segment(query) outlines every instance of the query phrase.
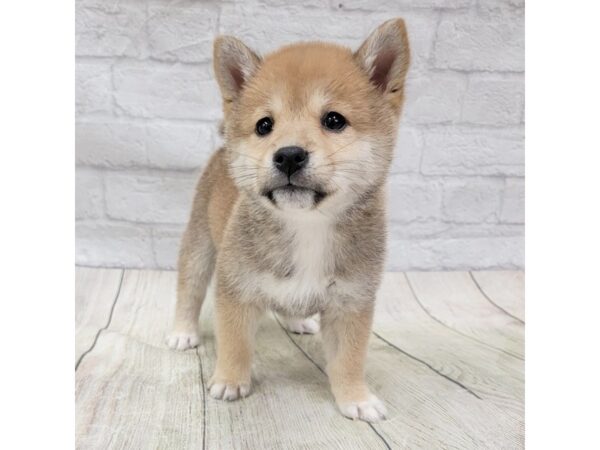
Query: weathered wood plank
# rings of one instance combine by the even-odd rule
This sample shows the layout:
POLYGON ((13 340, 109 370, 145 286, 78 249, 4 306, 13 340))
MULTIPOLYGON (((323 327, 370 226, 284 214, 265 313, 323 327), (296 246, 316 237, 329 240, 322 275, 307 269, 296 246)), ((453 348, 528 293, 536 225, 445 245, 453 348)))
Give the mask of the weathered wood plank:
MULTIPOLYGON (((367 380, 372 388, 386 404, 389 414, 388 420, 374 425, 375 429, 383 436, 392 448, 456 448, 465 449, 488 448, 523 448, 524 433, 522 423, 510 414, 506 414, 492 403, 480 399, 436 373, 426 366, 405 355, 374 337, 371 341, 367 369, 367 380)), ((322 354, 319 336, 301 336, 289 335, 306 353, 312 359, 322 368, 325 364, 322 354)), ((326 383, 324 374, 322 383, 326 383)))
POLYGON ((101 334, 95 347, 82 362, 76 374, 76 448, 101 449, 159 448, 164 449, 203 448, 203 405, 204 393, 202 388, 199 359, 195 352, 178 353, 170 351, 163 345, 164 333, 171 317, 175 291, 174 272, 126 271, 119 297, 115 305, 110 326, 101 334))
POLYGON ((484 344, 500 350, 519 358, 524 359, 524 328, 521 322, 505 314, 487 300, 470 277, 469 272, 409 272, 407 278, 416 298, 428 314, 436 320, 459 333, 477 340, 484 344))
POLYGON ((524 365, 523 361, 467 338, 454 332, 428 316, 418 304, 403 273, 386 273, 379 293, 374 322, 374 332, 393 345, 429 365, 434 370, 476 393, 479 397, 493 403, 501 409, 511 414, 522 422, 524 417, 524 365))
POLYGON ((118 291, 123 271, 119 269, 104 269, 98 268, 76 267, 75 290, 75 361, 78 362, 84 353, 92 347, 99 330, 107 325, 110 316, 110 312, 118 291))
MULTIPOLYGON (((287 335, 268 314, 257 334, 253 395, 239 402, 225 403, 211 399, 204 390, 216 362, 212 321, 212 298, 208 298, 201 318, 202 344, 198 350, 179 353, 167 350, 163 343, 171 318, 175 296, 175 272, 126 271, 110 325, 102 332, 93 350, 83 360, 76 374, 77 420, 76 437, 79 448, 386 448, 375 429, 392 448, 519 448, 523 446, 522 396, 523 384, 522 361, 476 341, 490 338, 496 346, 503 344, 506 337, 494 338, 498 320, 484 316, 478 325, 477 340, 466 337, 435 321, 412 299, 410 288, 401 274, 386 275, 375 319, 375 331, 392 345, 376 338, 372 339, 367 374, 371 387, 386 401, 391 419, 374 427, 342 418, 335 407, 325 375, 313 363, 323 368, 319 337, 287 335)), ((454 293, 454 298, 477 304, 483 300, 467 290, 468 299, 454 293)), ((434 309, 454 313, 461 308, 451 305, 434 309)), ((466 327, 460 331, 468 336, 473 326, 466 327)), ((495 314, 504 314, 485 300, 495 314)), ((486 310, 476 306, 475 311, 480 314, 486 310)))
POLYGON ((267 318, 258 332, 253 395, 239 402, 228 403, 211 399, 203 388, 214 367, 215 357, 211 298, 207 299, 201 319, 203 343, 197 352, 178 353, 167 350, 163 343, 173 308, 175 284, 175 273, 127 271, 110 327, 102 333, 95 348, 85 359, 77 372, 77 447, 82 448, 203 448, 310 448, 384 448, 383 443, 364 423, 353 423, 343 418, 336 410, 327 386, 318 370, 290 343, 285 335, 273 321, 267 318))
POLYGON ((525 306, 524 273, 521 271, 474 271, 470 273, 486 297, 500 308, 521 321, 525 321, 525 306))

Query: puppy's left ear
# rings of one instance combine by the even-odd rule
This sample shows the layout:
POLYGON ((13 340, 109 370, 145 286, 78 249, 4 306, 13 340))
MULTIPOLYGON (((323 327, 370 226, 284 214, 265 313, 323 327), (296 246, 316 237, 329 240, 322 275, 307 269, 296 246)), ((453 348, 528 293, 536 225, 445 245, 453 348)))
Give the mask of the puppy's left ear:
POLYGON ((405 24, 403 19, 398 18, 387 21, 381 25, 370 35, 356 52, 355 57, 360 66, 366 71, 372 83, 397 107, 401 106, 403 96, 404 84, 410 61, 410 54, 408 37, 405 24))

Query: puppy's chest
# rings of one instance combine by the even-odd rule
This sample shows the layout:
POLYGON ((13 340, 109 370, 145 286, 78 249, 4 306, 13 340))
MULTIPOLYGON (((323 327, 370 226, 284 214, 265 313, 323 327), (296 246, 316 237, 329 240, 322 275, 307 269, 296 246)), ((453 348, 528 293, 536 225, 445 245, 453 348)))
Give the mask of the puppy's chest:
POLYGON ((287 247, 285 264, 288 270, 285 276, 279 276, 272 273, 263 274, 260 281, 260 288, 271 302, 274 308, 287 310, 291 312, 308 313, 313 309, 319 309, 325 300, 329 288, 335 284, 335 241, 332 228, 326 223, 319 222, 306 224, 290 224, 289 239, 285 244, 287 247))

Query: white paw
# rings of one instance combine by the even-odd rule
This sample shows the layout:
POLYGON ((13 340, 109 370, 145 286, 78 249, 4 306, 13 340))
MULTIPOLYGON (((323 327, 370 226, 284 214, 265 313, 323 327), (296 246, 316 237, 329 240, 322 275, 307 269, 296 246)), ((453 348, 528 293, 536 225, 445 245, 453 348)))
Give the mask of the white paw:
POLYGON ((195 332, 174 332, 167 337, 166 342, 169 348, 176 350, 181 351, 197 347, 200 341, 198 334, 195 332))
POLYGON ((368 400, 360 402, 349 402, 340 404, 339 407, 343 415, 349 418, 362 420, 368 422, 377 422, 385 419, 387 412, 386 408, 382 401, 375 396, 371 394, 368 400))
POLYGON ((312 318, 295 318, 283 317, 282 322, 285 328, 290 331, 294 333, 301 334, 314 334, 318 333, 320 329, 319 322, 312 318))
POLYGON ((250 384, 248 383, 233 384, 216 382, 210 386, 209 394, 210 393, 211 398, 229 401, 238 400, 236 399, 247 397, 250 392, 250 384))

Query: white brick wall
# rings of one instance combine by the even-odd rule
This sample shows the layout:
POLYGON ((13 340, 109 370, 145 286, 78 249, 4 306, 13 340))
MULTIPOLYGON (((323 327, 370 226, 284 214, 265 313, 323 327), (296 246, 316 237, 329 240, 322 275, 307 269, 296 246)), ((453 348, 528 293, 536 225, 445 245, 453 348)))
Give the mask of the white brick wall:
POLYGON ((210 67, 212 40, 217 33, 236 34, 262 53, 296 40, 330 40, 356 47, 376 25, 397 15, 406 18, 414 56, 407 87, 407 100, 390 181, 390 222, 389 269, 404 270, 523 267, 524 179, 523 119, 524 97, 524 5, 522 0, 311 0, 300 2, 269 0, 188 1, 184 0, 76 0, 76 81, 77 109, 76 146, 77 176, 76 180, 77 262, 86 265, 172 268, 175 264, 178 242, 188 215, 196 176, 219 141, 217 129, 220 112, 220 98, 210 67))

